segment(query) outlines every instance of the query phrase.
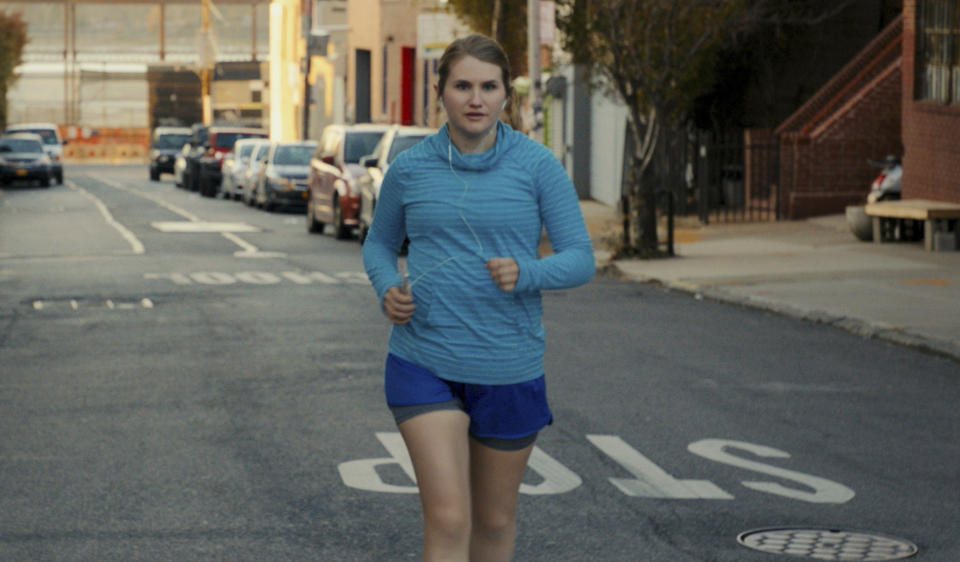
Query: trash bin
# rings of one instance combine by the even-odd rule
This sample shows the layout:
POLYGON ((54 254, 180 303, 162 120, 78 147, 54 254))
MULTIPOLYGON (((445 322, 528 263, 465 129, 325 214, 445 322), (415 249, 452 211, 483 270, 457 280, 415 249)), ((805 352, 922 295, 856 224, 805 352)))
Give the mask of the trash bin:
POLYGON ((738 165, 726 165, 722 167, 721 183, 724 206, 728 208, 743 208, 745 199, 744 176, 743 167, 738 165))

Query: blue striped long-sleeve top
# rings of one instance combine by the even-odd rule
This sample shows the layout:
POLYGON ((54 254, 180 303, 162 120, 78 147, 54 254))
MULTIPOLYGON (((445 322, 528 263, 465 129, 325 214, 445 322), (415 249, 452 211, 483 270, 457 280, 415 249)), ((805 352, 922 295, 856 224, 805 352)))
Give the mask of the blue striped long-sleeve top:
POLYGON ((537 378, 543 374, 544 333, 540 290, 569 288, 588 282, 595 271, 594 257, 574 187, 557 159, 546 148, 500 122, 494 146, 488 152, 461 154, 450 141, 446 127, 398 156, 384 176, 371 227, 362 249, 364 267, 381 303, 388 288, 402 284, 397 255, 406 236, 410 241, 406 263, 416 311, 408 324, 392 326, 389 352, 424 367, 445 380, 479 384, 512 384, 537 378), (520 267, 516 288, 508 293, 499 289, 484 266, 493 257, 513 257, 520 267), (555 254, 538 259, 537 249, 544 226, 555 254))

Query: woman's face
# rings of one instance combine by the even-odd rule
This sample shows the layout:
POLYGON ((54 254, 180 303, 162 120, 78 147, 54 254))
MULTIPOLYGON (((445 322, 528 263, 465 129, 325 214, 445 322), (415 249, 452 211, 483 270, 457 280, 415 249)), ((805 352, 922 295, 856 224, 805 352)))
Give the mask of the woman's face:
POLYGON ((493 132, 505 103, 507 93, 502 80, 502 73, 500 67, 494 64, 485 62, 471 56, 465 56, 451 64, 450 71, 441 96, 448 119, 449 129, 451 138, 460 150, 481 142, 483 151, 492 146, 495 137, 486 138, 493 132))

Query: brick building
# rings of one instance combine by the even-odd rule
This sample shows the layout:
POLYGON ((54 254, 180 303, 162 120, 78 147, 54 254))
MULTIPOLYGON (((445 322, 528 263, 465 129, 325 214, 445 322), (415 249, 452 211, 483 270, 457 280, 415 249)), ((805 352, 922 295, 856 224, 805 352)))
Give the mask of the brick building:
POLYGON ((960 0, 906 0, 904 4, 904 21, 902 78, 903 98, 902 108, 904 153, 903 162, 903 198, 926 199, 960 204, 960 59, 960 0))
POLYGON ((780 200, 781 216, 792 219, 831 213, 842 213, 846 206, 864 203, 871 181, 878 171, 869 162, 882 160, 887 154, 903 154, 901 127, 903 16, 896 18, 806 102, 774 130, 780 142, 780 184, 784 197, 780 200))
POLYGON ((845 206, 863 203, 871 181, 879 170, 869 164, 890 154, 903 156, 902 198, 960 203, 960 0, 906 0, 902 15, 892 22, 856 56, 773 132, 779 140, 779 178, 781 190, 780 215, 789 219, 843 212, 845 206))

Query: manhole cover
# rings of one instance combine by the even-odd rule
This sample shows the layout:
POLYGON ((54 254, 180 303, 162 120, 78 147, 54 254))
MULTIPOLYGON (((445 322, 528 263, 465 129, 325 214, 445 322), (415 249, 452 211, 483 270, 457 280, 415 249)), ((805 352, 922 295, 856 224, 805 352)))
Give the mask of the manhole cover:
POLYGON ((839 560, 874 561, 897 560, 913 556, 918 550, 915 545, 905 540, 870 532, 846 531, 833 529, 799 528, 782 527, 755 530, 742 533, 737 537, 738 542, 744 546, 763 552, 824 560, 839 560))

